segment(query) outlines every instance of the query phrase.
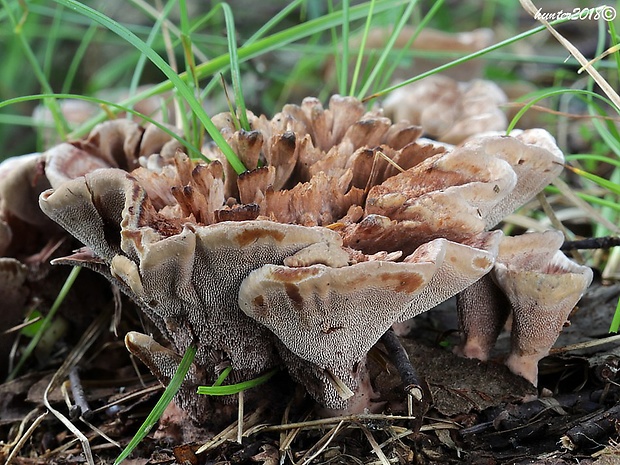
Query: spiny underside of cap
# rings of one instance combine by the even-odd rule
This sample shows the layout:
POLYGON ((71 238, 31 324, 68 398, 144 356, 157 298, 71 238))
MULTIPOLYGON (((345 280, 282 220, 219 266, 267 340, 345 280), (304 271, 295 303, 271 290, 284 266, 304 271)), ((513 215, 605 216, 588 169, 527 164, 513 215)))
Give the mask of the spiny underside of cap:
MULTIPOLYGON (((306 98, 300 106, 287 105, 272 119, 248 114, 252 131, 236 130, 229 114, 216 115, 213 120, 249 171, 238 176, 219 149, 210 143, 202 149, 211 162, 194 161, 180 151, 167 150, 174 142, 152 129, 100 127, 76 147, 110 166, 62 183, 40 197, 41 210, 87 246, 72 259, 90 263, 137 302, 178 353, 198 342, 195 370, 203 379, 191 382, 213 383, 225 365, 232 365, 244 380, 282 364, 322 405, 332 409, 365 408, 356 393, 370 401, 373 392, 365 365, 367 352, 393 323, 410 318, 469 288, 497 267, 496 258, 501 248, 501 232, 486 232, 507 214, 530 199, 559 173, 557 150, 540 133, 520 138, 495 136, 476 139, 453 149, 420 140, 421 129, 405 122, 392 123, 377 110, 367 112, 356 98, 333 96, 327 109, 316 99, 306 98)), ((128 345, 165 382, 176 359, 139 347, 143 339, 135 336, 128 345)), ((48 162, 57 180, 68 156, 48 152, 48 162)), ((192 405, 193 394, 187 390, 181 392, 183 405, 192 405)), ((189 410, 199 419, 205 406, 189 410)))

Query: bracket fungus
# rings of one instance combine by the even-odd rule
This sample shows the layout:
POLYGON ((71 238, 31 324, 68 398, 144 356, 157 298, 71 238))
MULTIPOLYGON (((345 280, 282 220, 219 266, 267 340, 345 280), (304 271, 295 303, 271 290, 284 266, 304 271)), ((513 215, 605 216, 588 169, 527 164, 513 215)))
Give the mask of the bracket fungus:
POLYGON ((492 272, 459 296, 458 308, 465 339, 460 351, 463 355, 484 360, 488 358, 489 352, 512 310, 511 351, 505 364, 513 371, 536 385, 538 371, 537 364, 540 359, 547 355, 574 307, 592 281, 593 275, 591 269, 570 261, 559 249, 563 241, 563 235, 557 231, 547 231, 543 233, 530 233, 514 237, 504 237, 492 272))
MULTIPOLYGON (((360 101, 335 95, 326 110, 317 99, 307 98, 300 106, 288 105, 272 119, 247 114, 253 131, 237 131, 226 113, 212 118, 249 170, 238 176, 218 148, 210 144, 202 149, 212 162, 193 161, 182 152, 165 151, 163 144, 146 154, 131 145, 132 163, 106 162, 111 166, 56 185, 39 197, 42 210, 87 247, 57 262, 87 265, 105 275, 138 303, 172 347, 166 349, 147 336, 129 333, 126 345, 164 382, 168 382, 182 352, 192 343, 199 345, 193 369, 176 400, 198 420, 210 417, 209 401, 195 395, 192 386, 212 383, 227 365, 234 367, 234 380, 247 380, 272 367, 283 366, 327 410, 353 412, 376 407, 374 389, 366 364, 368 352, 394 323, 402 322, 461 292, 461 302, 476 302, 475 288, 494 285, 488 276, 509 282, 504 290, 515 311, 515 342, 508 366, 532 380, 531 364, 534 357, 526 343, 529 325, 536 334, 545 330, 527 315, 536 304, 514 300, 521 293, 520 280, 552 279, 531 291, 545 294, 552 287, 560 295, 575 283, 563 280, 557 270, 566 268, 571 277, 579 267, 536 244, 504 238, 500 231, 490 231, 504 216, 533 197, 560 172, 563 158, 550 137, 524 132, 519 138, 495 136, 475 138, 461 147, 449 148, 419 139, 421 129, 406 122, 393 123, 378 110, 366 112, 360 101), (510 248, 542 255, 538 266, 529 269, 510 248)), ((534 295, 539 311, 555 314, 553 335, 544 340, 545 347, 557 334, 557 322, 567 319, 534 295)), ((477 317, 471 305, 460 305, 465 331, 477 317)), ((486 347, 476 352, 465 343, 464 355, 484 357, 486 347)), ((538 354, 546 353, 541 338, 531 338, 538 354)), ((575 303, 577 293, 564 299, 566 309, 575 303)))
MULTIPOLYGON (((371 405, 361 399, 372 399, 372 390, 365 367, 367 353, 395 321, 431 309, 437 302, 436 293, 440 286, 450 284, 447 288, 455 293, 468 286, 488 271, 493 262, 493 253, 441 239, 437 239, 419 247, 414 254, 399 262, 376 259, 340 266, 330 266, 308 260, 300 267, 281 265, 266 265, 254 271, 242 282, 239 293, 239 306, 245 313, 274 333, 280 342, 280 353, 290 372, 296 379, 303 383, 313 396, 328 408, 352 411, 367 408, 371 405), (480 260, 485 263, 476 270, 466 269, 466 264, 480 260), (345 401, 354 395, 352 406, 345 401), (340 389, 340 381, 347 386, 346 390, 340 389), (448 284, 448 275, 455 280, 448 284)), ((319 255, 316 261, 323 262, 326 257, 319 255)))

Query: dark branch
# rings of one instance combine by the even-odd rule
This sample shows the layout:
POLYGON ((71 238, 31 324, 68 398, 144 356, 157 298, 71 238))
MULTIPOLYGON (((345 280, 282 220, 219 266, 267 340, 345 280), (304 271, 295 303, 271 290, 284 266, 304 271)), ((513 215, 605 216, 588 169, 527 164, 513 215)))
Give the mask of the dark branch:
POLYGON ((615 247, 620 245, 620 237, 612 236, 605 237, 591 238, 581 240, 569 241, 565 241, 563 245, 560 248, 560 250, 567 251, 574 250, 597 249, 607 249, 615 247))

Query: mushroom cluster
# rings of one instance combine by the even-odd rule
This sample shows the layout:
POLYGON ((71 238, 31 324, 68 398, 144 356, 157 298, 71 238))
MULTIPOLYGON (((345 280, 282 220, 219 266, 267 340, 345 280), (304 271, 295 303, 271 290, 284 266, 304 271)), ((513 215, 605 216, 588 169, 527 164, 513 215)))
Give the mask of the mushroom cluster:
MULTIPOLYGON (((233 366, 236 381, 250 379, 275 366, 283 366, 324 408, 355 413, 373 408, 376 395, 365 363, 368 352, 394 323, 406 321, 457 294, 465 339, 460 351, 463 355, 486 358, 510 307, 514 311, 513 348, 507 362, 512 370, 536 383, 536 360, 548 352, 569 312, 591 281, 591 270, 568 261, 558 250, 562 238, 555 233, 509 238, 491 229, 504 217, 539 193, 562 169, 563 157, 550 135, 542 130, 527 130, 517 137, 492 136, 479 138, 453 149, 419 138, 422 129, 405 122, 393 123, 378 110, 367 112, 357 99, 333 96, 326 110, 316 98, 306 98, 301 105, 287 105, 271 119, 248 114, 252 131, 236 130, 228 113, 212 118, 248 171, 238 176, 217 146, 209 145, 202 150, 211 162, 192 160, 180 150, 167 150, 166 135, 150 150, 125 149, 132 137, 128 132, 112 131, 107 139, 97 138, 97 144, 111 148, 111 159, 82 143, 80 159, 109 166, 57 184, 40 196, 41 210, 86 246, 58 262, 85 265, 103 274, 136 301, 173 347, 167 349, 145 334, 128 333, 125 344, 165 383, 171 378, 185 349, 192 343, 199 345, 194 364, 176 400, 199 421, 209 418, 210 399, 195 394, 196 386, 213 383, 227 366, 233 366), (131 163, 118 163, 123 154, 131 154, 131 163)), ((65 150, 57 149, 47 157, 46 169, 70 170, 63 163, 65 150)))

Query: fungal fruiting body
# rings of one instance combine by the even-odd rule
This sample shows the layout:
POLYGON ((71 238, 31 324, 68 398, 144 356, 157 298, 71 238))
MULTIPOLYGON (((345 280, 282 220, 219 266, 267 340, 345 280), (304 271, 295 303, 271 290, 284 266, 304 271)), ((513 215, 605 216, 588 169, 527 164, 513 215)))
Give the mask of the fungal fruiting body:
MULTIPOLYGON (((118 141, 107 140, 104 158, 93 135, 79 147, 110 166, 61 183, 41 195, 40 208, 87 247, 60 262, 86 265, 103 274, 134 299, 171 345, 173 352, 138 334, 128 336, 127 345, 166 383, 179 356, 192 342, 199 345, 189 386, 213 383, 224 366, 232 365, 237 380, 249 379, 274 366, 284 366, 324 408, 340 411, 361 411, 372 406, 375 395, 366 367, 366 355, 393 323, 405 321, 460 293, 460 316, 467 337, 461 353, 485 359, 504 316, 495 304, 510 301, 514 314, 513 348, 507 364, 516 372, 533 381, 532 362, 555 338, 568 309, 588 285, 589 278, 564 280, 562 267, 572 276, 582 270, 568 260, 545 250, 538 266, 525 269, 508 249, 532 248, 490 230, 507 214, 531 198, 561 172, 562 155, 546 132, 538 130, 515 137, 495 136, 481 137, 454 148, 420 140, 421 129, 403 122, 393 124, 378 111, 366 112, 359 100, 334 96, 325 110, 317 99, 306 99, 300 106, 288 105, 272 119, 248 115, 253 131, 236 130, 226 113, 212 118, 249 171, 238 176, 218 148, 210 145, 203 148, 211 163, 192 160, 182 152, 165 150, 172 142, 150 130, 156 144, 138 149, 130 132, 105 129, 118 141), (564 300, 561 312, 535 296, 552 290, 564 300), (478 312, 475 308, 482 293, 500 288, 503 294, 478 312), (552 335, 531 316, 533 311, 553 314, 552 335), (539 277, 549 277, 545 283, 529 289, 531 300, 516 300, 516 295, 539 277), (529 324, 546 334, 527 346, 529 324), (472 328, 488 325, 490 334, 476 333, 472 328), (567 285, 579 291, 564 298, 567 285)), ((187 388, 181 390, 179 402, 198 419, 207 418, 208 403, 187 388)), ((48 165, 56 167, 55 179, 62 179, 62 153, 48 153, 48 165)))

